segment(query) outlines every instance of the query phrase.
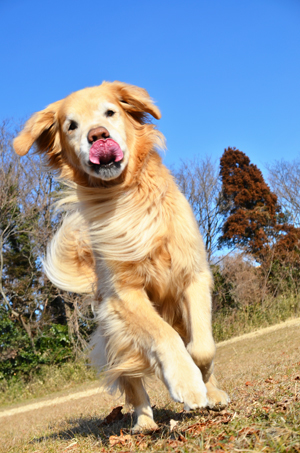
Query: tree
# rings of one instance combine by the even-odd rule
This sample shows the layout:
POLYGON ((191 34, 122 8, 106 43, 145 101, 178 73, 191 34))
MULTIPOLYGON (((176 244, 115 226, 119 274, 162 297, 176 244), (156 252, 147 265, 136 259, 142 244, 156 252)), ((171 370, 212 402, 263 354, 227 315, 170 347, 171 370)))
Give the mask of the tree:
POLYGON ((283 280, 279 276, 288 274, 288 278, 294 287, 300 282, 300 229, 287 223, 288 217, 282 212, 277 200, 277 196, 273 193, 265 182, 261 172, 255 165, 251 164, 249 158, 242 152, 234 148, 227 148, 222 156, 220 173, 222 181, 223 209, 226 216, 219 242, 228 246, 237 245, 243 248, 249 254, 262 264, 262 270, 269 280, 283 280))
POLYGON ((179 170, 175 173, 175 177, 183 193, 189 202, 192 208, 200 229, 204 242, 206 248, 209 261, 211 261, 212 257, 218 246, 218 239, 221 229, 222 216, 220 211, 221 207, 219 172, 218 167, 208 156, 202 159, 196 158, 192 160, 182 162, 179 170))
POLYGON ((53 286, 43 273, 41 259, 44 255, 46 246, 60 221, 60 216, 53 211, 53 204, 57 191, 61 190, 61 185, 54 180, 53 175, 44 172, 39 158, 34 154, 22 160, 14 153, 11 144, 14 132, 10 123, 4 121, 0 127, 0 377, 9 377, 22 370, 28 372, 44 363, 60 362, 67 359, 79 349, 86 345, 85 339, 90 329, 90 321, 84 317, 89 315, 89 305, 80 296, 60 291, 53 286))
POLYGON ((222 184, 222 194, 223 212, 225 217, 225 221, 222 228, 222 235, 219 240, 219 244, 231 247, 237 245, 244 247, 250 253, 259 258, 263 252, 266 245, 270 243, 278 233, 278 225, 285 220, 278 203, 276 195, 273 193, 265 182, 261 172, 256 165, 250 163, 250 159, 242 152, 235 148, 226 148, 220 162, 220 173, 222 184))
POLYGON ((1 131, 0 166, 1 179, 0 184, 0 235, 1 247, 0 251, 1 293, 7 308, 18 314, 25 323, 25 318, 32 319, 37 316, 39 311, 44 311, 46 291, 44 285, 48 285, 42 276, 40 256, 44 253, 45 241, 50 235, 50 206, 52 202, 52 195, 50 190, 51 182, 50 177, 42 172, 42 168, 34 158, 23 163, 13 152, 11 148, 12 134, 9 130, 8 125, 2 125, 1 131))
POLYGON ((274 162, 274 163, 267 165, 268 173, 268 180, 273 191, 277 196, 280 204, 289 218, 289 221, 293 224, 298 227, 300 226, 300 159, 290 162, 283 160, 274 162))

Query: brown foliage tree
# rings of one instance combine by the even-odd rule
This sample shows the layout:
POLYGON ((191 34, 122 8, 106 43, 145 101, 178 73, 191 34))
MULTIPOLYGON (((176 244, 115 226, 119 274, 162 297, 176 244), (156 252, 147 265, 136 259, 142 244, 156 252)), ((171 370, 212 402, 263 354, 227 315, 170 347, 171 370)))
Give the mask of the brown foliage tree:
POLYGON ((238 245, 244 248, 246 252, 252 254, 255 259, 261 263, 272 272, 277 266, 277 271, 284 266, 290 266, 298 272, 300 268, 300 229, 286 222, 286 217, 282 212, 276 196, 265 182, 261 172, 255 165, 250 163, 250 159, 242 152, 234 148, 227 148, 222 156, 220 173, 222 184, 223 207, 226 217, 222 230, 222 235, 219 242, 228 246, 238 245))
POLYGON ((250 163, 250 159, 242 152, 234 148, 226 148, 220 162, 220 174, 222 182, 223 209, 226 219, 223 225, 222 232, 219 243, 230 247, 236 245, 243 246, 249 252, 257 256, 261 254, 275 232, 275 227, 279 225, 280 219, 284 217, 277 202, 277 198, 265 182, 261 172, 256 165, 250 163))

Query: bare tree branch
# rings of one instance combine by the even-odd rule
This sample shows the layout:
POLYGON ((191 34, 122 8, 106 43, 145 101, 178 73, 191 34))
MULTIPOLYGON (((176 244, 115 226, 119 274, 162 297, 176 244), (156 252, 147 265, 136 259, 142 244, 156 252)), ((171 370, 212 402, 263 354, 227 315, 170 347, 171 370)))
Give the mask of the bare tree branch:
POLYGON ((275 162, 266 166, 269 173, 268 176, 268 180, 271 187, 277 196, 280 204, 288 214, 290 218, 290 222, 296 226, 300 226, 300 160, 298 159, 291 162, 283 160, 275 162))
POLYGON ((219 178, 219 169, 217 164, 207 156, 201 159, 199 158, 182 162, 180 168, 175 174, 176 179, 182 191, 191 205, 198 223, 206 248, 209 260, 211 261, 213 255, 216 251, 218 247, 217 241, 221 228, 222 220, 220 198, 221 188, 219 178))

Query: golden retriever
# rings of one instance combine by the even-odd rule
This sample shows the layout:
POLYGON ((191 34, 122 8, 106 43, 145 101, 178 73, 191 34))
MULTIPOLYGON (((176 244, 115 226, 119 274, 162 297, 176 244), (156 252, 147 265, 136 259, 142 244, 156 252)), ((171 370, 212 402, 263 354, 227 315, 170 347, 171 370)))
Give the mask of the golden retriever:
POLYGON ((156 149, 164 146, 164 137, 150 121, 149 116, 160 119, 160 112, 144 89, 116 81, 77 91, 32 116, 14 142, 16 154, 25 155, 35 142, 37 151, 45 156, 48 167, 69 183, 69 192, 60 203, 67 206, 68 212, 61 227, 52 240, 44 263, 46 272, 51 281, 61 289, 81 293, 92 293, 97 307, 98 327, 92 338, 92 362, 100 369, 105 368, 109 385, 125 392, 127 402, 133 405, 137 418, 134 431, 156 428, 149 399, 142 380, 146 375, 155 373, 165 384, 174 400, 183 403, 186 410, 208 407, 223 408, 229 400, 227 394, 216 387, 216 382, 212 374, 215 349, 211 325, 211 297, 212 279, 202 239, 190 206, 176 185, 173 178, 162 162, 156 149))

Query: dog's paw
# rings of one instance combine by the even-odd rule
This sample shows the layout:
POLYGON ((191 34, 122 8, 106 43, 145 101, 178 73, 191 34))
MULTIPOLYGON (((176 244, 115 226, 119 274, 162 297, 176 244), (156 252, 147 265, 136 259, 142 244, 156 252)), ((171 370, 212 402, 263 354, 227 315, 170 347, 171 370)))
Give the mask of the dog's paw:
POLYGON ((206 407, 208 403, 207 396, 207 390, 202 378, 201 372, 195 364, 191 361, 188 365, 180 367, 179 369, 173 371, 172 378, 165 376, 165 381, 171 396, 176 402, 184 403, 184 409, 187 411, 206 407))
POLYGON ((204 408, 207 407, 208 402, 205 392, 204 394, 202 389, 202 391, 198 389, 188 389, 185 393, 183 400, 184 404, 184 410, 187 411, 204 408))
POLYGON ((140 415, 136 423, 132 429, 131 428, 131 433, 133 434, 149 432, 155 431, 159 428, 152 418, 146 415, 140 415))
POLYGON ((217 410, 217 411, 222 410, 229 404, 230 400, 230 399, 228 395, 225 391, 221 390, 216 387, 212 385, 207 385, 207 399, 208 403, 207 405, 210 409, 217 410))

